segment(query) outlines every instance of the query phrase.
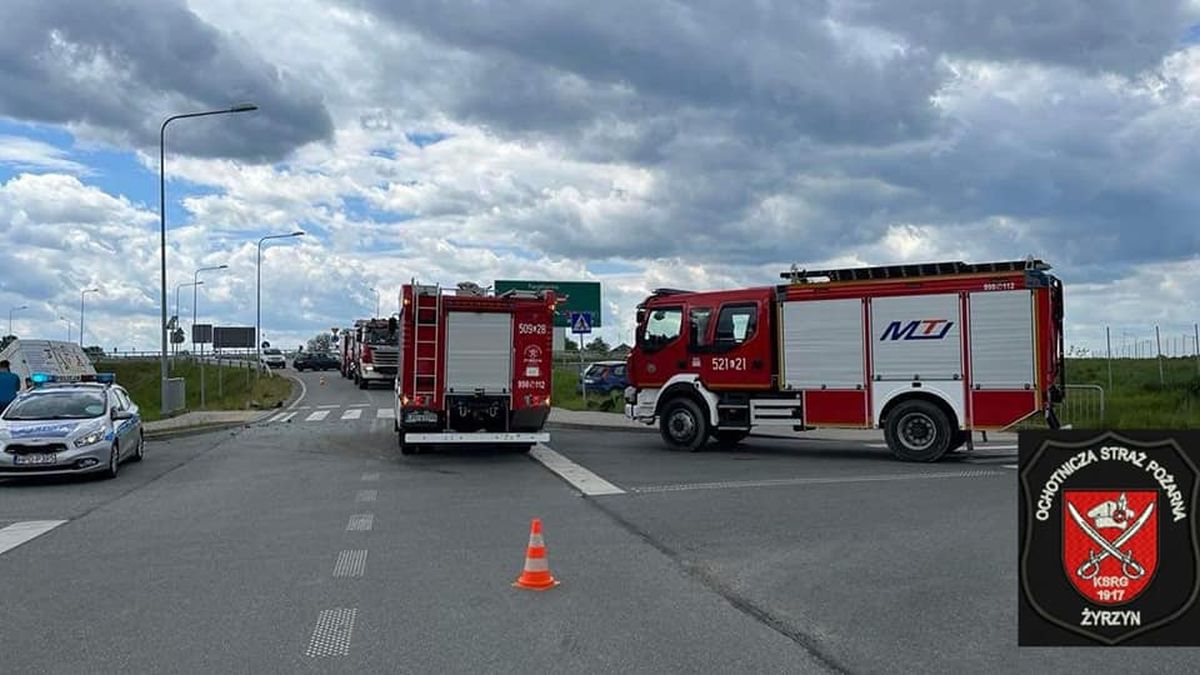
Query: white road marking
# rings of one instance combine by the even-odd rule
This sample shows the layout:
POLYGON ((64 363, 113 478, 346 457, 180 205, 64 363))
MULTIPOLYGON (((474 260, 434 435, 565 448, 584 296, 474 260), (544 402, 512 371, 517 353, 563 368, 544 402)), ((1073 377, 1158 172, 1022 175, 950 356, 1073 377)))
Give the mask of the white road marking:
POLYGON ((373 513, 352 515, 349 520, 346 531, 370 531, 373 526, 373 513))
POLYGON ((330 411, 326 410, 319 410, 310 414, 305 420, 306 422, 322 421, 329 415, 330 411))
POLYGON ((395 419, 395 413, 394 409, 390 408, 379 408, 376 415, 377 419, 395 419))
POLYGON ((603 495, 624 494, 625 491, 542 444, 537 444, 530 451, 530 456, 561 477, 585 495, 603 495))
POLYGON ((377 500, 378 492, 377 490, 361 490, 357 492, 355 502, 374 502, 377 500))
POLYGON ((333 577, 362 577, 365 571, 365 564, 368 552, 367 550, 343 550, 339 554, 333 573, 333 577))
POLYGON ((68 522, 67 520, 48 520, 44 521, 30 521, 18 522, 0 529, 0 554, 17 547, 68 522))
POLYGON ((302 410, 307 410, 311 409, 311 406, 306 405, 304 406, 299 406, 295 409, 302 410))
POLYGON ((366 473, 362 474, 361 480, 366 481, 377 481, 380 474, 376 472, 372 473, 366 473))
POLYGON ((335 404, 331 405, 322 405, 316 407, 322 410, 335 409, 341 407, 340 404, 335 404))
POLYGON ((296 412, 285 412, 275 416, 268 421, 271 423, 278 423, 287 422, 297 414, 296 412))
POLYGON ((1006 475, 1002 472, 985 470, 916 473, 910 474, 871 475, 836 477, 819 477, 757 480, 753 481, 731 481, 707 483, 674 484, 643 486, 631 488, 632 493, 657 493, 714 489, 728 489, 785 486, 831 484, 866 482, 878 482, 931 479, 968 478, 1006 475))
POLYGON ((340 609, 321 610, 306 653, 309 658, 337 656, 346 656, 348 653, 357 612, 357 608, 338 608, 340 609))
POLYGON ((1001 466, 1003 466, 1003 468, 1010 469, 1014 469, 1014 470, 1018 468, 1018 465, 1014 464, 1006 464, 1001 466))
POLYGON ((369 404, 366 403, 362 404, 353 404, 346 406, 349 408, 363 408, 368 407, 371 405, 369 404))
POLYGON ((344 411, 341 417, 342 420, 356 420, 360 418, 362 414, 362 409, 349 409, 344 411))

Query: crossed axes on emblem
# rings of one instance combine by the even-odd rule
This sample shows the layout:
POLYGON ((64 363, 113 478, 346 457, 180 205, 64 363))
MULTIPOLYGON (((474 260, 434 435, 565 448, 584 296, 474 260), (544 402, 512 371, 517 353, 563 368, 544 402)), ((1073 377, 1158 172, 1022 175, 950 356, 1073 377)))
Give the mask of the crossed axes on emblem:
POLYGON ((1098 554, 1089 550, 1089 558, 1077 570, 1076 574, 1084 579, 1091 579, 1099 573, 1101 562, 1111 554, 1122 562, 1122 572, 1128 579, 1137 579, 1144 575, 1145 569, 1132 557, 1132 552, 1122 553, 1119 548, 1136 534, 1147 521, 1153 510, 1154 504, 1150 503, 1143 513, 1131 527, 1117 538, 1111 542, 1089 525, 1069 501, 1066 505, 1073 519, 1088 537, 1102 547, 1103 551, 1098 554))

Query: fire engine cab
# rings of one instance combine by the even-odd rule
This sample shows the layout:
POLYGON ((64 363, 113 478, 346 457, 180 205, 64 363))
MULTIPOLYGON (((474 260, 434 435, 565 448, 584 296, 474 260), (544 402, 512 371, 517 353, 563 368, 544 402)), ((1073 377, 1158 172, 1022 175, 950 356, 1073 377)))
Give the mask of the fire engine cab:
POLYGON ((553 325, 556 302, 555 293, 511 291, 496 295, 468 282, 454 290, 414 282, 402 286, 399 321, 400 371, 395 383, 396 429, 401 454, 413 454, 435 444, 479 443, 505 446, 512 450, 527 451, 535 444, 549 441, 549 434, 542 431, 550 413, 553 325))
POLYGON ((1040 413, 1053 429, 1059 426, 1053 407, 1064 397, 1063 294, 1061 281, 1048 273, 1050 266, 1033 258, 1023 261, 971 264, 956 262, 789 272, 780 275, 789 282, 775 286, 707 292, 658 289, 638 307, 636 344, 627 361, 631 384, 626 390, 626 417, 658 426, 667 445, 696 452, 710 439, 734 445, 753 432, 801 431, 819 428, 882 429, 893 455, 907 461, 935 461, 965 445, 972 448, 972 431, 1003 430, 1040 413))

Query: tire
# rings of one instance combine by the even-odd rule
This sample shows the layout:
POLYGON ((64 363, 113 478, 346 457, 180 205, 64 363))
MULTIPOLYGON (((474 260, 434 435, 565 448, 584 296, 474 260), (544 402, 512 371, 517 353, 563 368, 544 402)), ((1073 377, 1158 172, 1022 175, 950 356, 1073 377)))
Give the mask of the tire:
POLYGON ((402 455, 414 455, 420 453, 420 446, 411 443, 407 443, 405 439, 406 436, 404 432, 398 432, 397 435, 398 449, 402 455))
POLYGON ((709 435, 708 422, 699 406, 689 398, 678 397, 668 401, 663 408, 660 418, 660 433, 664 441, 671 447, 695 452, 701 450, 709 435))
POLYGON ((507 449, 511 452, 515 454, 521 454, 530 452, 533 448, 533 444, 521 443, 523 444, 513 444, 507 449))
POLYGON ((369 386, 369 381, 363 378, 359 378, 358 383, 358 388, 361 390, 367 390, 369 386))
POLYGON ((118 445, 114 443, 110 451, 109 461, 108 465, 103 473, 104 478, 109 480, 117 478, 119 471, 120 462, 118 445))
POLYGON ((917 462, 934 462, 940 459, 950 450, 953 440, 954 430, 947 415, 940 406, 926 400, 910 399, 897 404, 889 413, 886 424, 886 438, 889 448, 899 460, 917 462))
POLYGON ((145 457, 145 439, 143 433, 139 433, 139 435, 134 453, 131 458, 131 461, 136 462, 141 462, 145 457))
POLYGON ((955 430, 953 433, 951 442, 947 452, 950 453, 959 451, 967 442, 971 432, 966 430, 955 430))
POLYGON ((714 439, 718 445, 723 446, 730 447, 738 445, 749 435, 749 431, 731 430, 718 430, 713 433, 714 439))

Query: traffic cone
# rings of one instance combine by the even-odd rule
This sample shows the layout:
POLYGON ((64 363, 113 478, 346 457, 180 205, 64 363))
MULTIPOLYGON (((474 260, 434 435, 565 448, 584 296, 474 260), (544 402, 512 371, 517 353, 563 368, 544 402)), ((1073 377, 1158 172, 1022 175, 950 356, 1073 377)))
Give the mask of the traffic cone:
POLYGON ((537 591, 546 590, 557 586, 560 582, 555 579, 550 572, 546 556, 546 549, 543 541, 541 523, 540 519, 535 518, 532 522, 531 531, 523 572, 512 586, 537 591))

